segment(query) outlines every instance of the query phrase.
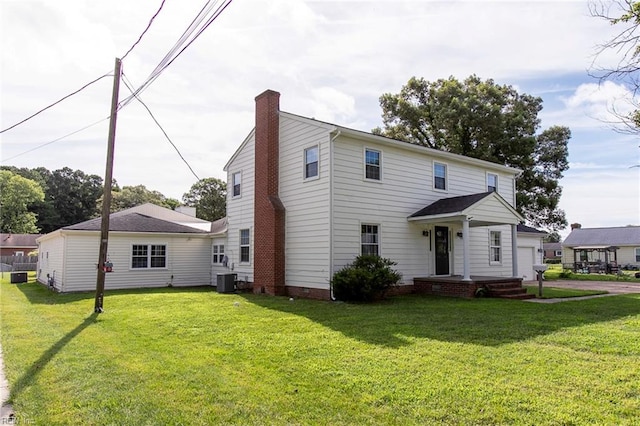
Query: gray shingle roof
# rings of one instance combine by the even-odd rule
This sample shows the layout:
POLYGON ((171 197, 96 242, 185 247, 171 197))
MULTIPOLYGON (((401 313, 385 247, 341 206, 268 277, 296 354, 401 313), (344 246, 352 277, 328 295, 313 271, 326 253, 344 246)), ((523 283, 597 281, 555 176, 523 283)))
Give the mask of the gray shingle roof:
POLYGON ((486 192, 484 193, 472 194, 470 195, 453 197, 441 199, 412 214, 410 217, 419 217, 444 214, 460 212, 471 206, 491 194, 491 192, 486 192))
MULTIPOLYGON (((207 234, 207 231, 166 221, 148 216, 138 213, 132 213, 119 216, 110 215, 109 224, 109 231, 134 232, 167 233, 178 233, 207 234)), ((97 231, 101 230, 101 218, 98 218, 61 228, 67 230, 76 230, 97 231)))
POLYGON ((546 234, 546 232, 537 229, 532 227, 527 226, 523 224, 518 224, 517 227, 517 232, 525 233, 540 234, 546 234))
POLYGON ((7 247, 37 247, 36 239, 40 237, 43 234, 16 234, 2 233, 0 236, 0 246, 7 247))
POLYGON ((640 246, 640 226, 631 226, 627 227, 591 228, 584 228, 574 229, 565 239, 561 245, 565 247, 592 246, 640 246))

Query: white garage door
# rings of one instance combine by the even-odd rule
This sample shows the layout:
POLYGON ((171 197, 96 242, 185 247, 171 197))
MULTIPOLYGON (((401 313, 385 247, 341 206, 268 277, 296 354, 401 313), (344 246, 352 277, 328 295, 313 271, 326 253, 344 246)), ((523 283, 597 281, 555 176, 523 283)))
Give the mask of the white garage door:
POLYGON ((535 271, 533 270, 534 258, 534 247, 518 247, 518 275, 523 278, 524 281, 532 281, 537 279, 535 271))

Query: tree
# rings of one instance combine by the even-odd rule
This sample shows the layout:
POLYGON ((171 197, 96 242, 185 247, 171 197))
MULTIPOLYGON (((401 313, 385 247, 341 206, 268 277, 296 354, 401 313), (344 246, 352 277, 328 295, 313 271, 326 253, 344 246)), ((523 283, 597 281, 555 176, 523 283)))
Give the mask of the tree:
POLYGON ((557 232, 553 232, 546 235, 548 236, 544 238, 544 242, 547 243, 557 243, 561 242, 562 239, 560 234, 557 232))
POLYGON ((4 233, 38 233, 39 229, 36 225, 37 221, 37 217, 35 213, 29 210, 32 205, 44 199, 44 192, 40 186, 36 181, 28 179, 7 170, 0 170, 0 230, 4 233))
MULTIPOLYGON (((174 210, 180 204, 179 200, 168 198, 158 191, 147 189, 145 185, 138 185, 136 186, 123 186, 121 190, 116 186, 112 192, 111 211, 112 213, 147 203, 151 203, 174 210)), ((102 196, 97 201, 98 208, 101 209, 102 203, 102 196)))
POLYGON ((411 78, 398 94, 384 93, 380 99, 384 129, 375 128, 374 133, 416 144, 522 169, 523 173, 516 182, 518 210, 531 225, 556 230, 564 228, 567 224, 564 211, 557 209, 562 190, 557 181, 568 168, 567 155, 567 143, 571 135, 567 127, 555 126, 536 135, 540 122, 538 115, 542 108, 541 98, 519 93, 511 86, 497 84, 491 79, 483 81, 474 74, 461 82, 452 77, 431 82, 415 77, 411 78))
POLYGON ((605 20, 611 24, 619 27, 621 31, 598 47, 596 56, 589 73, 603 82, 607 80, 618 81, 628 88, 634 97, 627 100, 633 110, 632 112, 624 112, 614 106, 612 112, 618 121, 615 129, 623 133, 640 134, 640 103, 635 96, 640 89, 640 46, 637 32, 640 24, 640 2, 628 0, 617 0, 605 2, 591 3, 589 7, 592 16, 605 20), (597 59, 609 52, 612 52, 620 57, 613 66, 601 67, 597 65, 597 59))
POLYGON ((185 205, 193 207, 196 207, 196 215, 198 218, 210 221, 214 221, 223 217, 226 215, 226 182, 215 178, 204 178, 195 183, 191 188, 189 192, 185 193, 182 198, 185 205))

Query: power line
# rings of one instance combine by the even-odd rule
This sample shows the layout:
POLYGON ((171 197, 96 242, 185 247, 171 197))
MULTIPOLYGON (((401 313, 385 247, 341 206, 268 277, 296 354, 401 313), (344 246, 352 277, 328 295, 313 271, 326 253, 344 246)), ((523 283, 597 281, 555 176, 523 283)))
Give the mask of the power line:
POLYGON ((23 155, 34 151, 59 141, 94 126, 110 118, 111 117, 106 117, 75 131, 43 144, 15 155, 12 157, 0 161, 5 162, 16 158, 23 155))
POLYGON ((166 68, 170 65, 200 36, 205 29, 209 27, 228 6, 232 0, 225 0, 214 10, 213 10, 219 2, 219 0, 208 0, 196 17, 194 18, 189 26, 183 33, 178 40, 147 78, 131 95, 121 102, 120 109, 132 101, 135 96, 138 95, 152 84, 166 68))
POLYGON ((165 0, 162 0, 160 5, 158 9, 154 15, 153 15, 144 31, 141 34, 137 40, 130 48, 122 57, 121 60, 124 60, 129 53, 134 49, 144 36, 151 26, 154 20, 158 15, 164 6, 165 0))
POLYGON ((63 97, 57 101, 49 105, 28 117, 13 125, 0 131, 0 134, 12 129, 21 124, 31 119, 50 108, 58 104, 68 98, 80 92, 105 77, 112 75, 113 74, 107 73, 91 81, 83 86, 77 90, 63 97))
POLYGON ((135 94, 134 90, 132 88, 127 82, 127 79, 123 72, 123 82, 127 88, 131 91, 132 95, 136 99, 142 104, 156 124, 160 129, 163 133, 166 138, 176 151, 180 157, 187 166, 193 175, 195 176, 198 181, 201 180, 181 153, 177 147, 172 141, 164 129, 155 117, 149 108, 142 100, 139 96, 135 94))

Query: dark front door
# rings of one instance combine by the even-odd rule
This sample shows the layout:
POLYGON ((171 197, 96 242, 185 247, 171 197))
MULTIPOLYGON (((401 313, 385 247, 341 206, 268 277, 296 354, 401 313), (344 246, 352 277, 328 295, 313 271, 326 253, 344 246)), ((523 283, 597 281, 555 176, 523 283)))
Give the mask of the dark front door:
POLYGON ((448 227, 435 226, 435 275, 449 275, 449 232, 448 227))

